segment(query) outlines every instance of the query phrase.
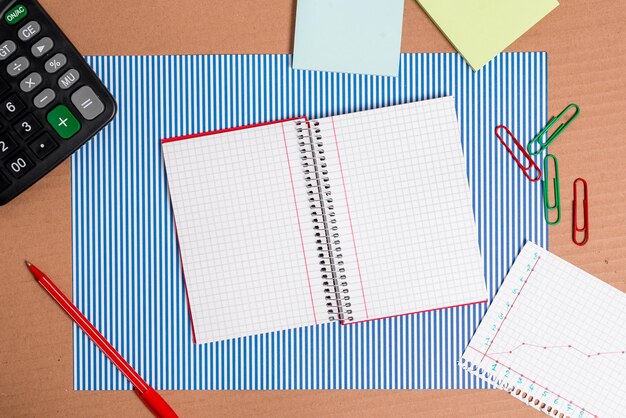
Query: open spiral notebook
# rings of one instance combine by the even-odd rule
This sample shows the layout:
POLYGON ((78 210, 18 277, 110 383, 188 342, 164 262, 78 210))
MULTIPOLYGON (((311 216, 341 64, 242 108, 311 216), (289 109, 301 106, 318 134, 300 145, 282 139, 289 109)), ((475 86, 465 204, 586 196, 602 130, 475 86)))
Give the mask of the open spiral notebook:
POLYGON ((461 147, 453 96, 436 99, 309 121, 301 118, 164 140, 162 146, 196 343, 203 343, 334 321, 346 324, 487 301, 487 296, 464 159, 461 147))

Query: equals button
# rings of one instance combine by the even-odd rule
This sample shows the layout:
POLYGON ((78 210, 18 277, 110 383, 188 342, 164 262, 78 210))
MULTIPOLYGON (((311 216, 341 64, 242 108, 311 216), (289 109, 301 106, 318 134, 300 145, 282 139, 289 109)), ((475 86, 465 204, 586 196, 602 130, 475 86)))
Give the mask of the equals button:
POLYGON ((83 86, 73 93, 71 97, 72 102, 86 120, 92 120, 104 112, 104 105, 99 98, 91 88, 87 86, 83 86))

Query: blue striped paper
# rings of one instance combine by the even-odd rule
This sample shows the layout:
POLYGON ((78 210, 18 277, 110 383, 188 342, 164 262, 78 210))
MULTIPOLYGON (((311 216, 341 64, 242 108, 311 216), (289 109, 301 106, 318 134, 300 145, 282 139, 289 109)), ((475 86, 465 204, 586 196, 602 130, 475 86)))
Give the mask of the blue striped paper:
MULTIPOLYGON (((398 78, 291 70, 290 55, 151 56, 145 57, 91 57, 87 59, 119 102, 119 113, 113 122, 72 157, 73 291, 75 303, 149 383, 159 389, 328 389, 479 388, 487 386, 455 365, 486 309, 485 304, 406 316, 348 326, 334 323, 201 345, 192 344, 191 330, 159 142, 163 138, 304 115, 315 118, 454 94, 474 206, 489 293, 491 299, 526 239, 547 246, 547 226, 543 220, 540 184, 528 182, 493 135, 494 126, 504 122, 524 144, 547 122, 547 57, 545 53, 503 53, 475 74, 458 54, 405 54, 401 58, 398 78)), ((76 389, 128 389, 132 387, 76 326, 74 330, 74 385, 76 389)))

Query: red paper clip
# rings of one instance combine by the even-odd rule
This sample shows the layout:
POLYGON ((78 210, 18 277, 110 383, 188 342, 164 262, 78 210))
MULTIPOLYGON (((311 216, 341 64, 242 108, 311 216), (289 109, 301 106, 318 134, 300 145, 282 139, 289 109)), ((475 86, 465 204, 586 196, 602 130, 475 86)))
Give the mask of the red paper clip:
POLYGON ((572 239, 575 244, 579 246, 583 246, 587 243, 589 236, 588 211, 588 189, 587 182, 581 178, 577 178, 573 184, 573 222, 572 239), (583 213, 584 224, 582 228, 578 228, 577 211, 577 206, 578 202, 577 197, 577 183, 580 181, 583 185, 583 213), (581 241, 577 241, 577 233, 582 232, 584 233, 584 239, 581 241))
POLYGON ((541 179, 542 173, 538 165, 534 161, 527 151, 519 142, 509 129, 504 125, 500 125, 495 128, 495 134, 501 143, 506 149, 523 173, 528 180, 532 182, 536 182, 541 179), (512 149, 507 145, 505 141, 498 132, 499 129, 503 129, 507 132, 508 136, 512 139, 515 145, 522 154, 528 160, 528 164, 524 165, 516 156, 512 149), (534 168, 538 174, 538 175, 534 178, 529 175, 529 172, 534 168))

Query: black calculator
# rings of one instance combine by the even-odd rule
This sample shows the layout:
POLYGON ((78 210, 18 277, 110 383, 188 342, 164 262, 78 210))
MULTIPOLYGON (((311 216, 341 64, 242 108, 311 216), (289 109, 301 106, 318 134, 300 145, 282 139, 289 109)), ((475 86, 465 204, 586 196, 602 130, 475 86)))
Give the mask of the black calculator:
POLYGON ((0 1, 0 205, 4 205, 58 165, 110 122, 116 112, 116 104, 114 99, 80 54, 36 0, 0 1))

